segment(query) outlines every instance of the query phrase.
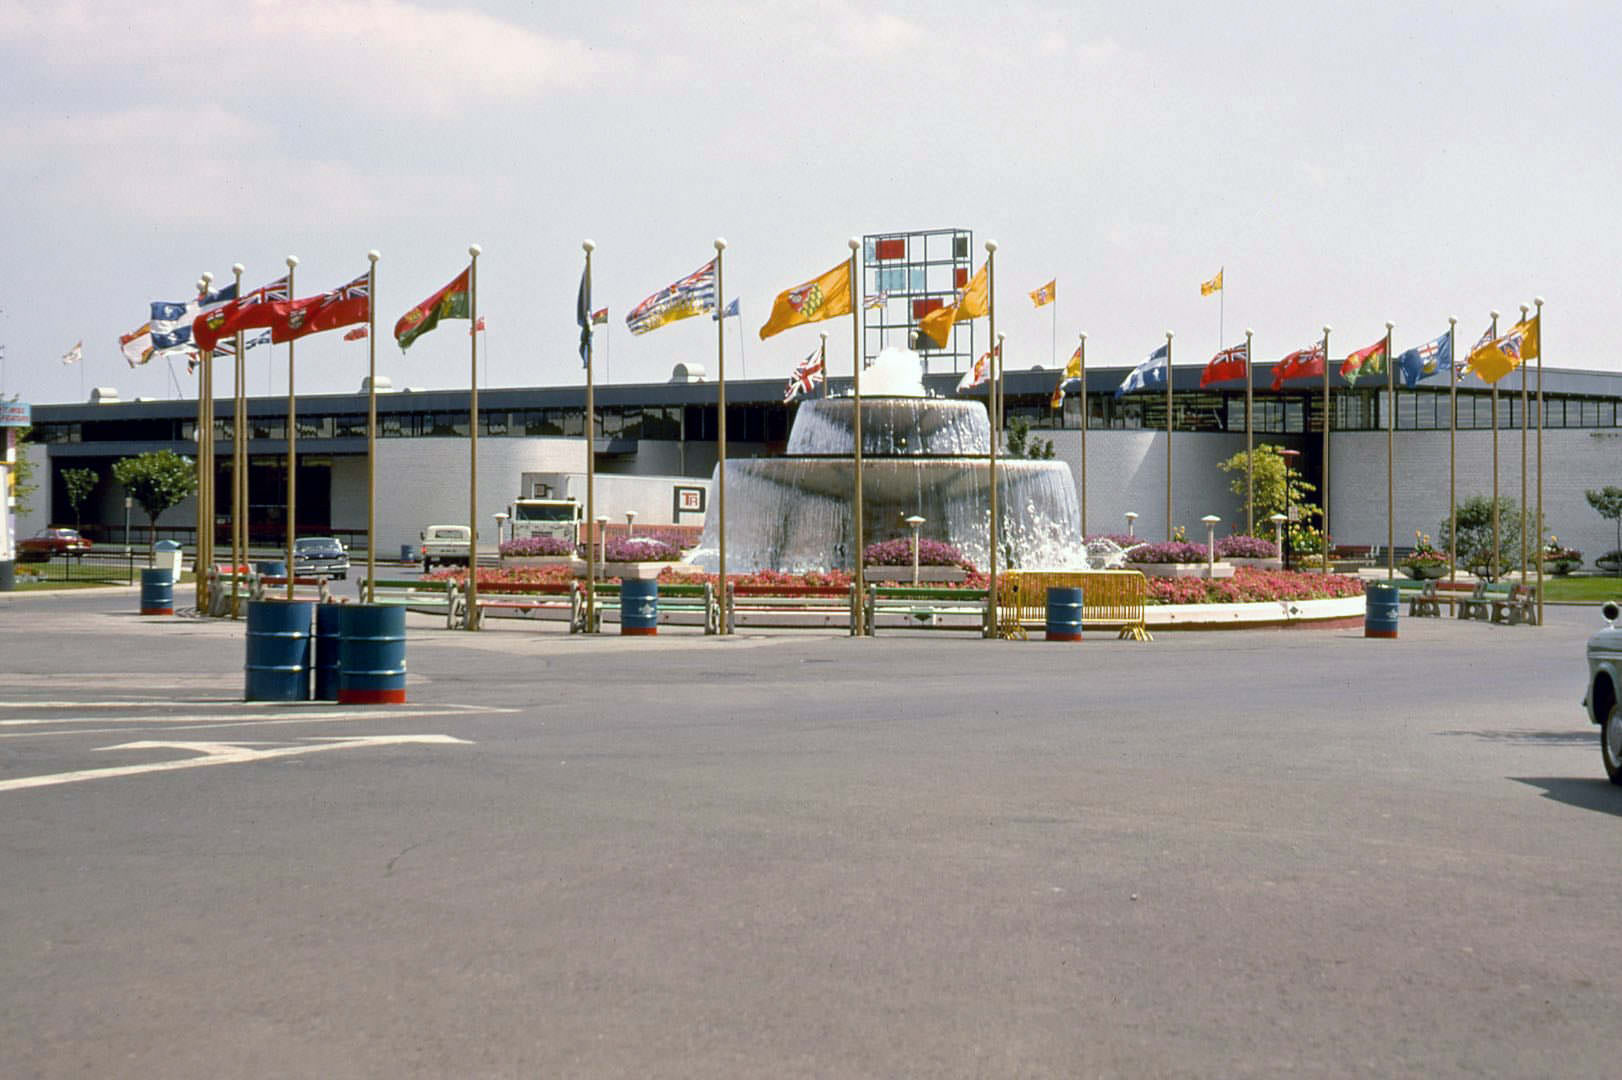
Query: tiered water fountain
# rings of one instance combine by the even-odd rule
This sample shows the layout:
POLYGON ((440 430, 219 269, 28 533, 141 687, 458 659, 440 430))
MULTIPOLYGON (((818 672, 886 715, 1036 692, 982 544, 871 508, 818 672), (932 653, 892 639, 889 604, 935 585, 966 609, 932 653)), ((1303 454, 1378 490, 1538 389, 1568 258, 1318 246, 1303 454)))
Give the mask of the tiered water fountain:
MULTIPOLYGON (((864 373, 862 402, 864 539, 859 545, 853 535, 854 453, 854 399, 850 396, 802 400, 793 424, 785 457, 728 460, 726 469, 728 572, 775 570, 796 572, 852 567, 865 544, 912 535, 904 519, 913 514, 925 519, 920 536, 949 542, 982 570, 988 565, 990 424, 983 402, 926 397, 917 353, 887 348, 864 373)), ((1078 568, 1086 565, 1080 541, 1078 501, 1070 470, 1065 462, 1006 459, 998 455, 997 480, 1004 539, 999 565, 1015 568, 1078 568)), ((693 562, 713 571, 717 567, 715 495, 717 476, 712 479, 712 505, 693 562)))

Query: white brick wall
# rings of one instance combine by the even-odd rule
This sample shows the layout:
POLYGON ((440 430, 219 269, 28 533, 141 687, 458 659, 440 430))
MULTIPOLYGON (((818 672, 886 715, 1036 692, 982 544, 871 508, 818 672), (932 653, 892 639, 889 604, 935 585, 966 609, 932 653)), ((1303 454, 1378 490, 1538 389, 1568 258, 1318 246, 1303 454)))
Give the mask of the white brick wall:
MULTIPOLYGON (((1157 542, 1168 536, 1165 515, 1165 431, 1088 430, 1087 437, 1087 518, 1085 525, 1087 533, 1125 533, 1127 510, 1139 513, 1134 534, 1157 542)), ((1243 501, 1228 490, 1230 476, 1217 468, 1217 463, 1245 449, 1244 434, 1177 433, 1173 443, 1173 524, 1183 526, 1190 540, 1203 543, 1205 528, 1199 518, 1212 513, 1224 519, 1217 529, 1218 537, 1243 527, 1243 501)), ((1036 431, 1032 435, 1054 441, 1057 458, 1069 464, 1080 495, 1080 430, 1036 431)))

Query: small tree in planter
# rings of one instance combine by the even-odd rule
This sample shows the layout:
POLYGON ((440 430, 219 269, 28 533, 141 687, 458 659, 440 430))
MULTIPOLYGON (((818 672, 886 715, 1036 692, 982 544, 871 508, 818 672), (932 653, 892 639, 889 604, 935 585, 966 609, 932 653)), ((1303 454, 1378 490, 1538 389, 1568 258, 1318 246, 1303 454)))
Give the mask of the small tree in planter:
POLYGON ((1585 496, 1592 507, 1604 518, 1616 522, 1617 536, 1617 548, 1596 560, 1597 564, 1604 564, 1601 569, 1609 569, 1622 577, 1622 487, 1606 486, 1596 490, 1586 490, 1585 496))
POLYGON ((1429 536, 1417 530, 1415 531, 1416 543, 1414 550, 1403 558, 1398 565, 1408 577, 1418 580, 1438 579, 1446 573, 1448 565, 1448 556, 1434 547, 1429 536))
MULTIPOLYGON (((1496 556, 1493 550, 1493 499, 1487 496, 1472 496, 1459 503, 1454 516, 1457 520, 1456 557, 1459 564, 1478 577, 1490 577, 1501 573, 1513 563, 1518 566, 1520 537, 1518 502, 1502 495, 1497 501, 1498 515, 1498 545, 1496 556)), ((1439 534, 1444 549, 1450 546, 1450 522, 1445 519, 1440 523, 1439 534)))
MULTIPOLYGON (((1317 488, 1303 479, 1300 474, 1288 468, 1285 458, 1280 455, 1280 448, 1269 444, 1254 446, 1253 459, 1255 508, 1253 519, 1259 527, 1275 513, 1285 513, 1292 507, 1298 510, 1305 519, 1310 497, 1317 488)), ((1230 490, 1243 501, 1247 493, 1246 473, 1247 469, 1246 453, 1242 451, 1217 465, 1223 472, 1238 474, 1230 480, 1230 490)))
POLYGON ((1583 553, 1579 550, 1566 547, 1560 544, 1557 537, 1551 535, 1543 550, 1543 560, 1545 568, 1551 573, 1557 576, 1566 576, 1581 566, 1583 553))
POLYGON ((156 522, 163 513, 197 491, 196 463, 167 449, 120 460, 113 464, 113 477, 149 515, 149 566, 152 561, 156 522))

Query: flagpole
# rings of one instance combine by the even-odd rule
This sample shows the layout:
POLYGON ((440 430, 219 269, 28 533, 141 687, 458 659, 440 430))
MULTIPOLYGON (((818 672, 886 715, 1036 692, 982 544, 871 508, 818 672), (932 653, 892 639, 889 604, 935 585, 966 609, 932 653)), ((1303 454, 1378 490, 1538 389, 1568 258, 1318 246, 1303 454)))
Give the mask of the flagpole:
POLYGON ((1050 354, 1050 364, 1056 367, 1056 315, 1057 311, 1056 290, 1055 285, 1055 294, 1049 304, 1052 308, 1050 354))
POLYGON ((1172 348, 1173 332, 1168 330, 1165 334, 1167 355, 1165 367, 1166 397, 1166 531, 1167 543, 1173 539, 1173 452, 1172 443, 1173 433, 1172 348))
POLYGON ((1079 370, 1081 385, 1081 449, 1080 453, 1081 483, 1080 514, 1081 536, 1084 542, 1087 535, 1087 458, 1086 441, 1089 418, 1087 392, 1085 348, 1087 334, 1081 331, 1079 349, 1079 370))
POLYGON ((1537 311, 1538 337, 1536 467, 1537 465, 1536 511, 1539 533, 1537 552, 1537 623, 1540 628, 1544 626, 1544 598, 1543 577, 1544 545, 1541 535, 1543 524, 1543 448, 1542 443, 1544 408, 1542 377, 1542 336, 1541 311, 1544 301, 1540 295, 1533 299, 1537 311))
POLYGON ((988 622, 984 630, 984 637, 997 637, 999 619, 997 585, 999 505, 997 479, 998 439, 997 378, 999 354, 995 332, 994 287, 994 260, 998 244, 993 240, 987 240, 984 245, 987 255, 988 310, 989 317, 988 335, 991 354, 988 360, 991 383, 988 401, 990 435, 989 462, 989 506, 990 512, 988 554, 988 622))
MULTIPOLYGON (((479 628, 477 601, 477 565, 478 505, 477 500, 478 464, 478 360, 477 332, 470 334, 470 448, 469 506, 470 542, 466 589, 467 601, 465 629, 473 632, 479 628)), ((477 259, 482 250, 479 244, 470 244, 467 250, 470 257, 469 274, 469 304, 468 317, 471 327, 477 327, 477 259)), ((591 443, 590 418, 588 415, 587 443, 589 454, 591 443)))
MULTIPOLYGON (((1488 565, 1490 578, 1495 581, 1500 577, 1498 563, 1500 550, 1499 480, 1498 388, 1495 380, 1490 385, 1492 441, 1492 495, 1491 518, 1492 551, 1488 565)), ((1497 341, 1499 312, 1493 309, 1490 313, 1492 340, 1497 341)))
POLYGON ((377 396, 376 349, 376 313, 377 309, 376 266, 381 254, 375 249, 368 252, 369 267, 368 276, 368 342, 369 358, 367 448, 367 585, 364 603, 375 603, 375 589, 377 540, 375 510, 377 396))
POLYGON ((1394 323, 1388 320, 1385 324, 1386 332, 1384 346, 1385 365, 1388 378, 1388 408, 1387 427, 1388 471, 1387 515, 1388 519, 1388 542, 1387 546, 1388 580, 1393 580, 1395 575, 1394 548, 1394 441, 1396 402, 1396 391, 1391 339, 1394 323))
POLYGON ((1245 332, 1246 340, 1246 398, 1245 407, 1246 429, 1246 477, 1247 535, 1254 536, 1254 492, 1253 419, 1252 330, 1247 328, 1245 332))
MULTIPOLYGON (((289 338, 287 436, 285 548, 286 600, 294 600, 294 550, 296 511, 296 442, 297 432, 294 359, 295 340, 289 338)), ((287 281, 289 302, 297 296, 294 286, 295 269, 299 261, 296 256, 288 255, 285 261, 288 268, 287 281)))
MULTIPOLYGON (((207 615, 207 590, 206 567, 212 565, 212 548, 215 519, 214 508, 215 490, 213 460, 214 440, 213 424, 212 347, 206 360, 200 349, 196 351, 200 366, 199 385, 201 412, 198 436, 198 463, 200 482, 197 495, 200 519, 194 561, 194 574, 198 613, 207 615)), ((200 294, 206 294, 214 275, 206 272, 202 276, 200 294)))
POLYGON ((1456 533, 1457 527, 1456 504, 1456 445, 1457 423, 1457 383, 1458 367, 1456 357, 1456 317, 1449 316, 1448 359, 1450 379, 1450 470, 1449 493, 1450 512, 1449 519, 1449 586, 1456 584, 1456 558, 1457 554, 1456 533))
POLYGON ((826 362, 826 350, 828 335, 827 331, 820 331, 820 343, 819 364, 822 375, 822 397, 826 399, 828 392, 828 380, 826 362))
POLYGON ((747 379, 747 365, 744 347, 745 335, 740 313, 738 322, 740 343, 739 349, 740 357, 740 368, 743 378, 747 379))
MULTIPOLYGON (((239 329, 234 338, 233 394, 232 495, 232 584, 230 614, 233 619, 240 618, 240 587, 241 567, 246 563, 247 524, 245 511, 246 457, 244 376, 245 372, 245 345, 243 332, 239 329)), ((232 266, 235 284, 235 300, 240 303, 243 264, 237 263, 232 266)))
MULTIPOLYGON (((1520 480, 1520 582, 1523 587, 1528 578, 1527 541, 1527 479, 1528 425, 1526 412, 1528 404, 1528 390, 1524 357, 1519 365, 1521 378, 1520 393, 1521 467, 1520 480)), ((1526 322, 1529 305, 1520 304, 1521 323, 1526 322)), ((1541 519, 1538 527, 1541 535, 1541 519)))
POLYGON ((854 581, 858 601, 853 616, 853 633, 860 637, 867 632, 865 616, 865 596, 864 541, 865 523, 863 509, 864 496, 863 485, 864 457, 860 379, 863 362, 861 343, 862 308, 858 303, 859 270, 856 261, 861 242, 854 236, 848 240, 849 266, 847 277, 852 319, 853 361, 853 419, 854 475, 853 525, 854 537, 854 581))
POLYGON ((1321 539, 1322 573, 1327 576, 1330 568, 1330 385, 1329 339, 1332 328, 1326 324, 1323 328, 1323 400, 1321 469, 1322 473, 1322 516, 1323 526, 1321 539))
MULTIPOLYGON (((594 530, 598 528, 595 518, 594 487, 595 475, 595 415, 593 366, 591 362, 594 345, 593 336, 588 336, 586 343, 585 371, 586 377, 585 429, 586 443, 586 556, 587 560, 585 633, 596 633, 599 629, 596 605, 595 584, 597 563, 594 530)), ((584 277, 584 288, 587 294, 587 330, 589 335, 591 315, 589 298, 591 283, 592 257, 595 245, 591 239, 582 240, 582 248, 585 254, 584 277)))
MULTIPOLYGON (((717 319, 717 377, 718 423, 717 427, 718 463, 716 477, 718 516, 718 547, 719 633, 725 636, 729 631, 729 605, 727 601, 726 524, 725 484, 726 478, 726 402, 724 360, 724 319, 717 319)), ((727 244, 726 239, 717 237, 714 242, 716 274, 715 293, 718 305, 724 295, 723 254, 727 244)))

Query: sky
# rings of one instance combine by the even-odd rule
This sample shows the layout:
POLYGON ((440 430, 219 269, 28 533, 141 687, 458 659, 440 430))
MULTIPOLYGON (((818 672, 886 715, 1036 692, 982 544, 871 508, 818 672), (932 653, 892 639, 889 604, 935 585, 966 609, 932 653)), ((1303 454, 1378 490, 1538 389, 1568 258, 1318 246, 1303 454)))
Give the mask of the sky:
MULTIPOLYGON (((123 398, 194 396, 184 364, 128 367, 117 338, 145 320, 149 301, 186 299, 204 270, 225 281, 240 261, 247 289, 276 277, 297 254, 296 292, 318 294, 365 271, 367 250, 378 249, 378 369, 398 387, 464 388, 469 379, 466 324, 446 323, 402 354, 388 336, 393 320, 458 274, 479 243, 479 310, 487 316, 481 386, 580 385, 574 305, 586 238, 594 239, 594 303, 611 311, 595 371, 599 383, 664 382, 677 362, 717 367, 714 322, 694 318, 633 338, 623 314, 647 295, 702 265, 725 237, 724 291, 744 312, 725 333, 727 377, 784 377, 829 329, 831 373, 850 371, 850 325, 843 319, 758 339, 774 295, 844 260, 849 236, 952 226, 998 242, 996 304, 1008 367, 1061 364, 1085 330, 1089 365, 1134 364, 1174 331, 1176 364, 1198 365, 1253 327, 1260 361, 1315 341, 1330 323, 1335 356, 1378 340, 1390 319, 1399 351, 1439 335, 1457 315, 1462 348, 1500 311, 1544 297, 1546 365, 1622 371, 1610 331, 1618 313, 1622 72, 1614 53, 1615 10, 1603 3, 898 3, 600 4, 330 0, 222 3, 12 0, 0 7, 0 177, 6 258, 0 268, 1 393, 37 403, 82 400, 92 386, 114 386, 123 398), (1036 310, 1025 294, 1056 278, 1058 304, 1036 310), (1198 286, 1221 268, 1225 293, 1201 298, 1198 286), (82 339, 81 365, 59 359, 82 339)), ((366 372, 367 346, 334 332, 301 339, 296 356, 299 393, 354 392, 366 372)), ((286 347, 249 353, 249 393, 286 393, 286 347)))

